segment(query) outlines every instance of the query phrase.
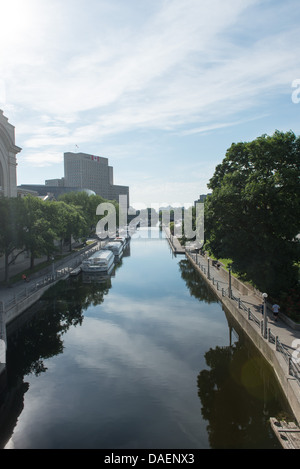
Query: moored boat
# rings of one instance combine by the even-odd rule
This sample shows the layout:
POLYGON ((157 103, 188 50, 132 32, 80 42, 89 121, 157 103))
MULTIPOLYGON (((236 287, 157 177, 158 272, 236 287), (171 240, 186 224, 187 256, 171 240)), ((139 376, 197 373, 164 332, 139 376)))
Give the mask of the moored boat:
POLYGON ((122 236, 118 236, 116 237, 112 240, 109 242, 117 242, 121 243, 124 248, 127 242, 127 238, 122 236))
POLYGON ((96 273, 101 272, 108 272, 114 263, 115 256, 113 252, 109 250, 103 250, 105 249, 95 252, 90 258, 84 260, 81 267, 83 272, 91 273, 94 272, 96 273))
POLYGON ((76 268, 75 268, 70 272, 70 276, 75 276, 79 275, 80 271, 81 273, 81 268, 80 266, 76 268))
POLYGON ((109 269, 107 271, 103 272, 96 271, 90 272, 83 272, 82 275, 82 279, 83 283, 97 283, 101 284, 110 282, 111 277, 114 276, 114 266, 115 268, 114 262, 109 269))
POLYGON ((111 241, 105 245, 103 249, 107 250, 113 253, 115 257, 116 258, 120 259, 122 255, 123 251, 123 245, 121 242, 117 241, 111 241))

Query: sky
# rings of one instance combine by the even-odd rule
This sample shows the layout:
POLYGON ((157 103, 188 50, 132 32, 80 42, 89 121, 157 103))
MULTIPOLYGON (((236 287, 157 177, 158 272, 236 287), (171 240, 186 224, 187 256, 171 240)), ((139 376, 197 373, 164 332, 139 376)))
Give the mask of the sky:
POLYGON ((82 152, 105 157, 114 168, 114 184, 130 186, 130 204, 135 207, 190 204, 209 191, 207 185, 232 143, 252 140, 263 134, 272 135, 276 129, 300 134, 300 0, 131 0, 0 0, 0 108, 15 128, 16 144, 23 149, 18 155, 17 184, 45 184, 45 179, 64 177, 63 152, 82 152))

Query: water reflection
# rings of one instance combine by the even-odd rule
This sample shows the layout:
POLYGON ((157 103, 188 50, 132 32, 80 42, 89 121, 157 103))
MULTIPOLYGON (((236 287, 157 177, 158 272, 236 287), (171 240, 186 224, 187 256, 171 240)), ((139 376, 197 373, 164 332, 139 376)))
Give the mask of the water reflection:
POLYGON ((111 286, 111 277, 115 277, 115 271, 114 264, 107 273, 102 272, 98 273, 92 273, 82 272, 81 279, 82 283, 85 284, 104 284, 109 285, 110 288, 111 286))
POLYGON ((46 292, 41 300, 18 320, 7 329, 8 337, 7 366, 10 383, 18 377, 33 373, 37 375, 47 370, 42 360, 63 353, 63 336, 70 328, 82 325, 84 313, 91 305, 95 306, 101 304, 111 288, 111 277, 106 277, 100 282, 95 278, 93 282, 85 283, 77 279, 71 279, 60 282, 46 292), (23 327, 18 327, 23 318, 23 327))
POLYGON ((217 303, 218 301, 217 297, 213 293, 207 284, 202 280, 197 272, 192 265, 187 259, 184 259, 179 262, 179 266, 181 274, 182 279, 185 281, 186 285, 190 292, 190 294, 201 301, 205 301, 207 303, 217 303))
POLYGON ((7 389, 0 411, 0 445, 4 446, 14 431, 13 441, 16 447, 57 447, 147 448, 261 447, 276 447, 275 438, 268 433, 267 417, 285 407, 263 363, 257 367, 257 355, 245 340, 242 332, 222 308, 204 281, 185 258, 172 258, 166 240, 141 236, 133 242, 131 259, 124 257, 110 277, 81 276, 59 283, 45 294, 41 300, 8 328, 7 389), (27 391, 24 408, 24 396, 27 391))
MULTIPOLYGON (((284 398, 280 393, 270 370, 262 357, 257 356, 257 352, 247 353, 244 341, 238 341, 234 345, 226 347, 217 347, 206 352, 205 359, 209 369, 201 370, 197 378, 198 393, 201 403, 201 410, 203 417, 208 423, 207 429, 211 448, 221 448, 225 449, 232 448, 276 448, 281 447, 270 429, 268 420, 278 412, 278 401, 287 411, 289 410, 284 398)), ((251 348, 251 343, 246 345, 251 348)))
POLYGON ((111 280, 108 276, 99 282, 95 279, 86 283, 78 278, 60 282, 45 293, 42 299, 15 321, 7 329, 8 340, 7 357, 7 367, 5 387, 0 397, 0 447, 3 448, 23 408, 24 394, 29 390, 29 384, 23 381, 24 376, 32 374, 38 376, 48 370, 44 363, 47 359, 63 353, 64 349, 63 337, 71 327, 81 326, 84 318, 84 311, 92 305, 94 306, 102 304, 111 287, 111 280))
POLYGON ((0 398, 0 448, 3 449, 9 440, 12 434, 18 419, 23 410, 24 406, 24 394, 28 391, 29 387, 29 383, 24 383, 23 378, 20 378, 15 381, 15 384, 8 387, 6 382, 6 388, 5 392, 1 393, 0 398))
MULTIPOLYGON (((270 367, 265 360, 257 351, 238 324, 226 310, 224 312, 228 322, 229 336, 229 345, 210 348, 204 355, 207 368, 199 372, 197 379, 198 395, 201 402, 201 412, 204 419, 208 422, 207 429, 211 448, 223 449, 234 448, 281 448, 269 425, 269 418, 277 414, 279 402, 281 412, 291 415, 291 411, 284 395, 280 390, 270 367), (256 432, 259 427, 260 433, 256 432)), ((196 298, 209 303, 218 301, 215 296, 188 260, 182 260, 179 264, 182 276, 191 294, 196 298)))

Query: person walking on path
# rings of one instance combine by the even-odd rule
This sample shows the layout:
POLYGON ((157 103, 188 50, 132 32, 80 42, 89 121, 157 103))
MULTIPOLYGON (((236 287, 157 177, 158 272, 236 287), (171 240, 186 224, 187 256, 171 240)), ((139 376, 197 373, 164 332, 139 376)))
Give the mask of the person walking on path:
POLYGON ((275 322, 276 321, 278 320, 278 316, 280 308, 281 307, 277 304, 273 304, 272 309, 275 322))

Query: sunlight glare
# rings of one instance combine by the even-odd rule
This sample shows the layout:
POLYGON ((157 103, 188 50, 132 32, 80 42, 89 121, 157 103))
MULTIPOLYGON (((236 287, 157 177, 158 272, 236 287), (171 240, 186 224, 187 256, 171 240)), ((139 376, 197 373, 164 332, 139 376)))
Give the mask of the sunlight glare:
POLYGON ((1 15, 0 28, 0 42, 4 41, 15 42, 21 39, 25 39, 24 34, 29 31, 33 24, 33 20, 35 15, 34 10, 35 1, 29 0, 0 0, 1 15))

